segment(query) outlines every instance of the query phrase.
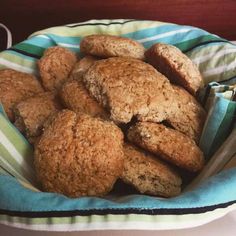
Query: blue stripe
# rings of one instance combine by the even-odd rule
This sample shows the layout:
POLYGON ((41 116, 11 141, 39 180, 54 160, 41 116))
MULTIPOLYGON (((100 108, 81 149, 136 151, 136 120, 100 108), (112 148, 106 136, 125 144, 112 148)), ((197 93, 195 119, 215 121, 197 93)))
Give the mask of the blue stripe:
POLYGON ((102 198, 92 197, 84 197, 72 199, 59 194, 38 192, 37 193, 25 188, 18 183, 16 179, 9 176, 0 175, 0 190, 1 194, 0 205, 0 209, 6 209, 14 211, 27 211, 31 212, 36 211, 57 211, 80 210, 85 210, 98 209, 102 210, 109 209, 128 209, 132 208, 137 209, 156 209, 191 208, 211 206, 236 200, 236 190, 235 186, 236 180, 236 168, 223 172, 211 178, 204 181, 204 184, 202 184, 191 191, 183 193, 178 197, 167 199, 141 195, 130 195, 122 196, 108 200, 102 198))
MULTIPOLYGON (((205 31, 201 30, 198 31, 198 29, 192 27, 186 26, 187 27, 183 27, 176 25, 162 25, 164 26, 160 26, 146 29, 136 31, 131 33, 123 34, 120 36, 132 38, 136 40, 139 40, 147 37, 151 37, 159 34, 166 33, 172 31, 179 30, 184 28, 189 29, 196 29, 196 31, 197 32, 201 31, 205 33, 206 34, 210 34, 205 31)), ((79 44, 81 40, 84 37, 70 36, 71 37, 65 36, 61 36, 50 33, 44 34, 47 36, 52 40, 56 42, 74 44, 79 44)), ((166 38, 170 38, 174 36, 169 36, 166 38)))
MULTIPOLYGON (((163 25, 165 26, 161 26, 142 30, 126 34, 120 36, 133 38, 134 40, 138 40, 159 35, 163 33, 166 33, 172 31, 179 30, 184 28, 188 29, 192 29, 191 31, 187 32, 181 32, 174 35, 168 36, 156 40, 152 40, 144 43, 142 44, 147 48, 157 42, 161 42, 165 43, 174 44, 192 39, 202 36, 207 35, 211 35, 207 32, 193 27, 182 27, 175 25, 163 25)), ((80 44, 81 41, 83 37, 72 37, 60 36, 53 34, 46 34, 46 36, 50 37, 50 39, 57 43, 65 43, 77 45, 80 44)))
MULTIPOLYGON (((179 43, 184 43, 182 42, 197 38, 203 36, 208 35, 210 34, 205 31, 198 31, 194 30, 194 31, 185 32, 181 32, 177 33, 174 35, 169 36, 162 38, 153 40, 146 42, 143 43, 144 47, 147 48, 151 47, 154 44, 158 42, 162 42, 163 43, 175 45, 179 43)), ((158 34, 159 33, 155 34, 158 35, 158 34)))
POLYGON ((213 108, 211 115, 208 114, 209 117, 204 126, 206 127, 203 131, 199 145, 201 150, 204 152, 205 157, 209 158, 209 154, 212 148, 212 145, 216 137, 217 132, 226 114, 230 101, 224 98, 216 96, 215 99, 214 103, 212 106, 212 110, 213 108))
POLYGON ((181 26, 173 24, 169 24, 165 25, 157 26, 150 28, 138 30, 137 28, 137 31, 125 34, 122 35, 125 37, 127 37, 132 38, 138 40, 151 36, 153 36, 158 34, 169 33, 167 32, 183 29, 195 29, 195 28, 188 26, 181 26))
POLYGON ((70 36, 70 37, 55 35, 56 34, 50 34, 52 33, 48 34, 46 32, 45 36, 49 37, 51 40, 57 43, 66 43, 78 45, 83 37, 74 37, 70 36))
POLYGON ((38 36, 34 36, 34 37, 27 39, 29 40, 23 41, 26 42, 28 44, 45 48, 51 47, 56 45, 55 42, 54 42, 49 38, 43 38, 38 36))

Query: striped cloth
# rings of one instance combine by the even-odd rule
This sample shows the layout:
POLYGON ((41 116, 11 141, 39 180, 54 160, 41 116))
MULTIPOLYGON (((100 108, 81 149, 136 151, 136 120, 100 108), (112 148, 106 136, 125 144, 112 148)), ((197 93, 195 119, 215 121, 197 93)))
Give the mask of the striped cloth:
MULTIPOLYGON (((0 105, 0 223, 12 225, 16 227, 45 230, 83 230, 106 229, 170 229, 190 227, 202 224, 217 218, 236 208, 236 169, 221 172, 210 179, 208 177, 222 169, 222 164, 210 172, 204 172, 203 178, 198 178, 200 183, 204 179, 202 184, 176 198, 166 200, 159 198, 141 195, 117 196, 109 196, 105 199, 91 197, 75 199, 70 199, 58 194, 40 192, 37 188, 33 166, 33 149, 7 118, 4 109, 0 105)), ((34 33, 26 40, 0 53, 0 69, 9 68, 38 75, 36 63, 43 53, 45 49, 51 46, 60 45, 80 54, 79 44, 82 38, 87 35, 100 33, 116 35, 127 37, 137 40, 147 48, 157 42, 169 43, 178 47, 191 58, 200 70, 203 76, 206 89, 202 91, 201 98, 208 112, 207 118, 200 144, 205 154, 209 158, 214 154, 227 150, 226 154, 235 152, 233 125, 235 121, 236 106, 234 100, 235 96, 236 68, 236 45, 226 40, 198 28, 154 21, 127 20, 119 19, 117 20, 92 20, 87 22, 51 28, 34 33)), ((224 160, 229 159, 228 154, 224 160)))

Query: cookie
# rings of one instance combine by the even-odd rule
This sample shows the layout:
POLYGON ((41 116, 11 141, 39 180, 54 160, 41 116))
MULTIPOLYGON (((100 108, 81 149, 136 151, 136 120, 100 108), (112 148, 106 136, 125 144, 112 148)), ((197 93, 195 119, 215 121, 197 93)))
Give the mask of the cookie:
POLYGON ((144 55, 145 49, 142 44, 139 43, 131 39, 127 38, 109 35, 105 35, 99 34, 101 35, 91 35, 84 37, 80 44, 80 50, 85 54, 87 54, 104 58, 114 57, 118 56, 129 57, 143 60, 144 59, 144 55))
POLYGON ((39 82, 33 75, 17 71, 10 69, 3 69, 5 70, 0 70, 0 101, 3 106, 6 113, 8 117, 11 121, 15 121, 13 110, 15 105, 21 101, 34 95, 38 93, 43 92, 43 88, 41 86, 39 82))
POLYGON ((38 61, 38 66, 41 78, 42 83, 45 89, 49 91, 58 90, 68 77, 77 60, 77 58, 75 54, 69 50, 65 48, 58 46, 54 46, 56 47, 51 47, 45 50, 45 51, 42 58, 38 61))
POLYGON ((108 114, 103 108, 94 98, 90 96, 82 81, 81 81, 76 80, 66 81, 62 88, 60 92, 60 97, 65 107, 76 112, 83 112, 90 115, 95 117, 108 118, 109 116, 108 114))
POLYGON ((138 120, 145 120, 159 122, 166 119, 171 111, 170 106, 173 102, 173 90, 167 78, 155 70, 151 65, 136 59, 120 57, 115 57, 107 59, 101 60, 94 63, 89 69, 83 78, 84 83, 90 94, 111 113, 111 119, 117 123, 126 123, 130 122, 133 116, 136 116, 138 120))
POLYGON ((16 119, 15 124, 15 125, 22 133, 26 135, 27 138, 33 140, 35 136, 36 137, 40 136, 42 132, 43 124, 47 119, 50 115, 58 111, 61 107, 54 94, 50 92, 45 92, 35 95, 37 96, 31 97, 23 101, 18 104, 17 105, 14 110, 16 119))
POLYGON ((34 161, 37 177, 45 191, 61 193, 69 197, 92 196, 102 196, 108 193, 112 188, 118 177, 120 177, 123 171, 123 134, 118 127, 111 122, 105 121, 83 114, 78 114, 72 111, 64 110, 55 115, 43 133, 35 148, 34 161))
POLYGON ((199 89, 203 84, 202 77, 196 65, 184 54, 176 47, 171 45, 160 43, 158 43, 153 45, 150 49, 147 50, 145 54, 147 61, 155 67, 159 71, 167 77, 172 82, 183 87, 193 95, 196 95, 199 89))
POLYGON ((174 169, 154 156, 146 153, 140 149, 130 144, 124 144, 124 170, 121 179, 125 182, 134 186, 140 193, 160 196, 167 197, 173 197, 179 195, 181 191, 181 185, 182 181, 181 178, 174 169))
POLYGON ((70 78, 73 79, 81 80, 83 76, 87 71, 94 63, 95 62, 100 59, 95 57, 87 55, 76 63, 70 75, 70 78))
POLYGON ((168 117, 167 122, 175 129, 179 131, 193 139, 196 143, 198 143, 200 138, 206 117, 206 113, 202 106, 198 102, 193 96, 184 89, 182 87, 173 85, 175 100, 175 102, 176 110, 168 117))
POLYGON ((129 141, 134 143, 143 148, 155 154, 165 160, 177 166, 192 172, 196 172, 202 169, 204 164, 204 157, 202 152, 195 143, 192 139, 178 131, 170 128, 168 128, 161 124, 146 122, 140 122, 135 125, 129 129, 128 133, 128 137, 129 141))

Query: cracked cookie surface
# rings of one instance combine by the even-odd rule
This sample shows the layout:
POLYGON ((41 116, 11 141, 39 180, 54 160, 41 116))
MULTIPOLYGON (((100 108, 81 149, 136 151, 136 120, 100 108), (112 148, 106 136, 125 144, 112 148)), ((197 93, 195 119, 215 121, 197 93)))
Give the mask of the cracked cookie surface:
POLYGON ((37 176, 45 191, 61 193, 69 197, 92 196, 102 196, 108 193, 111 189, 117 178, 121 176, 123 169, 123 135, 119 128, 111 122, 105 121, 82 114, 78 114, 69 110, 63 110, 55 115, 50 121, 35 148, 35 158, 34 160, 37 176))
POLYGON ((177 166, 192 172, 196 172, 202 169, 204 165, 204 157, 202 152, 192 139, 178 131, 167 127, 161 124, 146 122, 138 122, 128 130, 128 140, 147 150, 155 154, 165 160, 177 166))
POLYGON ((3 69, 5 70, 0 70, 0 102, 1 102, 8 117, 11 121, 15 120, 13 109, 19 102, 36 94, 44 91, 36 77, 33 76, 33 75, 17 71, 10 69, 3 69))
POLYGON ((58 46, 54 46, 56 47, 51 47, 45 50, 44 54, 38 62, 39 73, 40 73, 42 83, 45 89, 51 91, 56 90, 61 87, 62 84, 68 79, 70 72, 75 64, 77 60, 75 53, 65 48, 58 46))
POLYGON ((110 116, 109 115, 105 110, 94 98, 90 96, 82 81, 76 80, 72 80, 65 82, 60 92, 60 96, 66 108, 70 109, 76 112, 83 112, 90 115, 96 117, 107 118, 110 116))
POLYGON ((112 120, 118 123, 129 123, 133 116, 136 116, 138 120, 152 121, 159 122, 166 119, 172 111, 170 106, 173 102, 173 90, 167 78, 155 70, 151 65, 136 59, 121 57, 114 57, 109 59, 99 60, 92 65, 84 76, 83 81, 92 96, 110 112, 112 120))
MULTIPOLYGON (((196 99, 189 93, 186 90, 179 86, 172 85, 172 86, 174 90, 174 95, 175 99, 174 99, 176 110, 167 118, 167 122, 175 129, 183 133, 191 138, 197 143, 198 143, 200 138, 206 117, 206 113, 202 106, 198 103, 196 99)), ((174 109, 174 104, 173 107, 174 109)))
POLYGON ((62 108, 56 97, 56 95, 50 92, 43 92, 45 93, 36 94, 38 95, 29 98, 23 101, 18 104, 17 105, 14 110, 16 119, 15 124, 15 126, 20 129, 22 133, 26 135, 27 138, 32 140, 36 137, 40 136, 42 132, 43 125, 49 116, 58 111, 62 108))
POLYGON ((170 81, 183 87, 193 95, 196 95, 199 89, 199 88, 203 86, 203 80, 201 75, 196 65, 183 53, 175 46, 161 43, 155 44, 145 52, 146 57, 148 62, 154 66, 159 71, 165 75, 170 81))
POLYGON ((121 179, 125 182, 132 185, 141 193, 154 195, 166 197, 172 197, 178 195, 181 191, 181 185, 182 181, 180 177, 177 173, 169 164, 165 163, 155 156, 149 153, 145 153, 143 150, 128 143, 124 143, 124 170, 121 179))
POLYGON ((119 56, 135 58, 140 59, 144 59, 144 55, 145 49, 142 44, 139 43, 131 39, 117 36, 108 35, 104 35, 100 34, 101 35, 90 35, 83 38, 80 45, 81 52, 91 55, 96 56, 103 58, 114 57, 119 56))

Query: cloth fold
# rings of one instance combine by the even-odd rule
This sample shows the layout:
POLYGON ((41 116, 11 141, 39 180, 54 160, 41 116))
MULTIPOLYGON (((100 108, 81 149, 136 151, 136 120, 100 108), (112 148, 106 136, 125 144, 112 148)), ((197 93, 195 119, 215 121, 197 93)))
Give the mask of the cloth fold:
POLYGON ((95 229, 100 224, 100 229, 120 228, 132 229, 135 221, 143 229, 150 229, 150 226, 156 229, 187 227, 194 226, 217 218, 236 208, 236 196, 235 192, 236 168, 218 173, 225 167, 229 167, 229 160, 235 160, 236 143, 235 112, 236 114, 235 89, 236 66, 234 66, 236 55, 236 46, 228 41, 198 28, 155 21, 129 20, 118 19, 116 20, 92 20, 87 22, 50 28, 35 33, 26 40, 0 53, 0 69, 9 68, 37 75, 37 61, 42 55, 45 49, 51 46, 59 45, 79 53, 79 44, 83 36, 91 34, 104 33, 132 38, 142 43, 147 48, 158 42, 168 43, 177 46, 195 62, 203 76, 206 87, 200 94, 200 99, 208 113, 200 142, 200 146, 204 152, 208 162, 205 168, 184 193, 174 199, 164 199, 142 195, 132 195, 120 197, 115 197, 108 201, 100 198, 89 198, 69 199, 57 194, 37 192, 34 176, 33 163, 33 148, 7 118, 4 110, 0 105, 0 223, 5 223, 19 227, 46 230, 60 230, 60 226, 65 230, 95 229), (122 222, 122 226, 117 227, 113 222, 122 222), (120 211, 111 211, 118 208, 120 211))

